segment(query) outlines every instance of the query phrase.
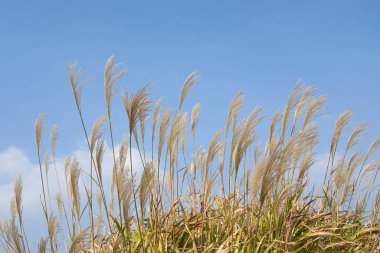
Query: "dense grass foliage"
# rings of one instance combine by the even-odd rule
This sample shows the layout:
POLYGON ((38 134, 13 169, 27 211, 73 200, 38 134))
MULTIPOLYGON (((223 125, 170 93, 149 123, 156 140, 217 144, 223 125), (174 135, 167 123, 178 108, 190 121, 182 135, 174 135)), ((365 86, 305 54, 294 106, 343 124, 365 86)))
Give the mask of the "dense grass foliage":
MULTIPOLYGON (((255 108, 245 117, 238 115, 244 98, 242 94, 237 94, 233 99, 226 114, 226 124, 222 130, 217 131, 205 148, 194 146, 201 106, 197 103, 190 112, 183 110, 183 103, 189 90, 198 79, 197 72, 190 74, 184 82, 177 108, 162 108, 162 100, 151 101, 149 86, 144 86, 133 94, 124 94, 123 100, 129 128, 123 140, 114 140, 111 109, 112 101, 115 94, 115 84, 125 73, 112 55, 106 63, 104 79, 106 115, 98 119, 90 130, 82 113, 81 95, 83 86, 80 69, 73 65, 69 67, 70 80, 79 117, 88 146, 89 166, 83 168, 75 157, 67 157, 64 168, 65 180, 56 177, 59 182, 50 182, 48 174, 61 169, 55 166, 55 154, 57 138, 57 128, 53 127, 50 136, 51 152, 43 151, 43 115, 37 118, 35 126, 37 154, 40 166, 42 211, 46 220, 47 236, 41 239, 37 252, 265 252, 379 252, 379 214, 380 192, 376 180, 380 165, 380 159, 375 157, 380 143, 380 139, 376 140, 363 152, 357 151, 358 144, 366 135, 366 124, 361 124, 354 128, 346 141, 342 140, 342 135, 348 126, 352 116, 348 111, 342 113, 336 121, 332 134, 329 158, 322 173, 324 184, 313 189, 309 183, 309 171, 315 161, 315 152, 319 134, 315 120, 324 108, 326 98, 322 96, 316 97, 314 88, 299 84, 292 90, 285 108, 270 118, 268 138, 264 146, 256 145, 257 128, 264 117, 260 106, 255 108), (108 138, 113 156, 112 164, 113 174, 110 184, 103 179, 103 157, 107 146, 104 138, 108 138), (136 174, 136 163, 142 163, 143 171, 141 175, 136 174), (132 149, 139 151, 139 161, 133 161, 132 149), (57 194, 50 191, 51 184, 58 184, 57 194), (49 166, 56 170, 49 173, 49 166)), ((14 186, 14 198, 11 204, 11 217, 0 224, 0 245, 6 253, 36 252, 29 245, 23 223, 22 210, 22 180, 18 178, 14 186)))

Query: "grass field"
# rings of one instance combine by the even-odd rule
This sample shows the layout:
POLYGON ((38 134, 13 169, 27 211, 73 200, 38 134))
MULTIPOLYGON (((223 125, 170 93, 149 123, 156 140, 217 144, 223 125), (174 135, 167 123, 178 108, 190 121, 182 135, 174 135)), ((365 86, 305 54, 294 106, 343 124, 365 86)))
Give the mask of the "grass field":
MULTIPOLYGON (((325 96, 315 96, 315 88, 299 84, 294 87, 283 110, 271 116, 267 139, 264 146, 257 145, 257 128, 264 116, 261 107, 254 108, 250 114, 243 117, 239 113, 244 97, 239 93, 233 99, 226 114, 226 123, 223 129, 218 131, 204 148, 195 146, 194 141, 197 135, 197 124, 201 108, 197 103, 190 112, 185 111, 182 106, 187 94, 199 77, 195 71, 185 79, 177 108, 162 108, 162 100, 151 101, 149 85, 143 87, 133 94, 124 94, 123 101, 130 128, 122 140, 114 140, 111 110, 112 100, 115 94, 115 84, 125 73, 112 55, 106 63, 104 79, 106 115, 94 122, 92 129, 86 127, 85 117, 82 113, 81 95, 84 82, 76 65, 70 65, 69 71, 71 85, 83 132, 87 142, 91 167, 82 167, 74 156, 67 158, 64 167, 65 181, 49 182, 48 171, 45 159, 47 151, 43 149, 43 114, 38 117, 35 124, 36 143, 42 188, 41 201, 46 224, 46 238, 42 238, 38 245, 38 252, 277 252, 380 252, 380 224, 379 220, 380 196, 377 177, 380 166, 378 151, 380 139, 374 140, 367 150, 358 151, 357 147, 366 135, 366 124, 360 124, 352 129, 347 140, 342 139, 343 132, 347 131, 352 115, 348 110, 340 114, 331 133, 330 154, 322 175, 325 184, 315 188, 309 185, 309 171, 315 161, 315 153, 319 135, 316 118, 323 111, 326 100, 325 96), (105 137, 109 141, 113 156, 113 174, 109 189, 105 189, 103 174, 103 157, 106 150, 105 137), (136 162, 132 158, 132 148, 139 151, 139 161, 144 167, 141 177, 136 175, 136 162), (58 184, 58 192, 49 192, 51 184, 58 184)), ((14 198, 11 205, 11 217, 0 224, 0 245, 4 252, 36 252, 27 238, 22 215, 22 181, 19 177, 14 184, 14 198)), ((57 143, 57 128, 53 127, 50 134, 50 158, 46 159, 55 161, 55 151, 57 143)))

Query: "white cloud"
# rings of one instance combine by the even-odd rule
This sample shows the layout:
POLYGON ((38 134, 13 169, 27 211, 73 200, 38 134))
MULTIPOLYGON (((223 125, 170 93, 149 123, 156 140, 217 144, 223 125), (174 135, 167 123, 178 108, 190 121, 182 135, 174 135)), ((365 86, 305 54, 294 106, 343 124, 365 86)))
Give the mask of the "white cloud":
POLYGON ((23 200, 24 198, 24 208, 28 211, 33 211, 36 202, 39 204, 40 183, 38 174, 39 170, 38 164, 33 164, 24 152, 20 149, 16 147, 11 147, 0 153, 0 179, 1 177, 0 186, 1 197, 0 200, 0 218, 3 218, 9 215, 9 211, 10 201, 13 195, 13 183, 17 176, 20 175, 22 176, 24 183, 23 200))
MULTIPOLYGON (((0 152, 0 220, 9 217, 9 212, 10 202, 13 196, 13 184, 17 176, 21 176, 23 180, 23 215, 26 226, 26 231, 32 234, 32 240, 37 240, 43 235, 45 226, 42 214, 42 209, 40 199, 42 188, 40 178, 39 164, 33 162, 22 149, 15 147, 10 147, 0 152)), ((113 157, 111 149, 106 144, 106 150, 103 161, 103 169, 104 187, 109 189, 112 172, 113 157)), ((78 160, 82 169, 89 171, 90 159, 89 152, 82 147, 72 151, 70 155, 78 160)), ((53 198, 58 190, 57 180, 53 164, 51 164, 49 171, 49 185, 52 198, 52 206, 55 205, 53 198)), ((64 162, 65 156, 57 157, 56 163, 59 179, 61 183, 62 190, 64 190, 64 162)), ((132 155, 134 166, 134 170, 137 174, 141 174, 143 168, 137 150, 132 149, 132 155)), ((126 164, 130 164, 129 156, 126 164)))
POLYGON ((32 162, 30 161, 24 152, 20 149, 16 147, 9 147, 8 149, 2 152, 0 152, 0 176, 2 180, 6 180, 15 176, 25 171, 29 171, 33 166, 32 162))

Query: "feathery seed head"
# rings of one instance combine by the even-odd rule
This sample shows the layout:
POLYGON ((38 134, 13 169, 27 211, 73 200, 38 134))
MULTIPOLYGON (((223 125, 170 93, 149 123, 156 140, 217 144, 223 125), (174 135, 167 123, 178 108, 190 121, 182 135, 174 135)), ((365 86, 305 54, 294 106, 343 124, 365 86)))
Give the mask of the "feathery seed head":
POLYGON ((69 65, 69 74, 70 82, 74 96, 74 99, 77 107, 80 113, 81 113, 81 101, 82 93, 84 85, 88 82, 89 78, 88 78, 81 82, 79 81, 82 71, 82 69, 81 68, 77 69, 77 64, 74 63, 69 65))
POLYGON ((76 213, 78 218, 80 217, 80 201, 79 184, 78 184, 81 171, 79 166, 79 162, 75 159, 73 160, 72 160, 70 164, 69 183, 69 189, 70 193, 76 213))
POLYGON ((45 114, 44 113, 40 113, 37 118, 35 122, 35 130, 36 144, 38 155, 40 155, 41 144, 43 129, 43 123, 45 114))
POLYGON ((242 93, 240 91, 232 100, 229 106, 227 117, 226 129, 225 131, 227 135, 230 126, 232 121, 233 130, 233 132, 236 124, 236 122, 237 116, 243 102, 244 97, 242 93))
POLYGON ((39 241, 38 246, 38 253, 46 253, 46 249, 48 240, 44 238, 43 238, 39 241))
POLYGON ((103 139, 99 139, 97 142, 96 149, 96 166, 97 174, 99 178, 100 182, 102 182, 103 168, 103 160, 104 154, 106 150, 104 141, 103 139))
POLYGON ((180 125, 179 127, 181 131, 181 141, 182 153, 185 154, 185 146, 187 138, 187 122, 188 116, 187 112, 183 112, 182 117, 180 121, 180 125))
POLYGON ((14 195, 16 211, 17 211, 19 217, 23 216, 22 215, 22 207, 21 209, 22 202, 22 198, 23 182, 20 176, 18 176, 14 184, 14 195))
POLYGON ((152 129, 152 140, 153 140, 155 135, 155 131, 158 121, 159 113, 163 99, 162 97, 156 102, 153 112, 152 129))
POLYGON ((303 112, 307 106, 311 101, 314 95, 315 89, 313 86, 307 86, 309 87, 305 87, 302 91, 302 94, 298 103, 295 108, 294 113, 294 118, 293 122, 296 123, 303 112))
POLYGON ((167 135, 167 131, 169 127, 172 110, 169 108, 167 108, 164 112, 162 117, 161 120, 159 130, 158 149, 158 165, 160 162, 163 148, 167 135))
POLYGON ((81 231, 74 239, 71 246, 70 247, 68 252, 70 253, 74 253, 79 252, 82 248, 85 249, 88 247, 88 242, 89 236, 88 229, 81 231))
POLYGON ((56 193, 55 199, 57 203, 58 210, 60 217, 62 217, 63 209, 64 208, 63 205, 63 199, 62 194, 58 192, 59 193, 56 193))
POLYGON ((130 133, 135 133, 136 128, 136 124, 140 121, 145 121, 145 119, 150 109, 151 101, 149 98, 150 93, 149 91, 149 87, 147 86, 143 86, 145 87, 140 88, 136 93, 129 96, 127 93, 124 94, 123 99, 125 110, 129 120, 129 125, 130 133))
POLYGON ((326 97, 324 96, 320 96, 316 98, 311 100, 310 104, 306 112, 303 123, 303 128, 307 126, 316 116, 324 110, 326 102, 326 97))
POLYGON ((116 73, 115 73, 117 69, 121 64, 115 64, 115 55, 111 55, 108 59, 105 66, 104 80, 105 94, 106 98, 106 102, 108 113, 110 112, 111 102, 112 104, 112 99, 115 93, 115 89, 114 88, 116 82, 127 72, 127 68, 125 68, 116 73))
POLYGON ((64 164, 64 172, 66 179, 68 179, 70 171, 70 165, 72 160, 71 156, 67 156, 65 159, 64 164))
POLYGON ((365 134, 364 132, 367 128, 368 127, 368 123, 366 122, 359 124, 352 132, 348 140, 346 149, 349 150, 355 145, 365 138, 365 134))
POLYGON ((292 113, 299 102, 304 88, 300 79, 299 81, 297 81, 296 85, 291 92, 289 96, 288 101, 283 114, 282 121, 282 137, 281 135, 282 140, 284 140, 286 132, 287 131, 289 118, 292 113))
POLYGON ((48 234, 51 241, 54 247, 55 244, 56 246, 57 239, 57 235, 58 227, 57 218, 55 216, 51 216, 49 219, 48 224, 48 234))
POLYGON ((107 116, 105 115, 99 118, 94 122, 90 138, 90 152, 93 153, 95 146, 98 141, 101 137, 104 132, 105 128, 104 129, 104 124, 107 118, 107 116))
POLYGON ((194 71, 187 77, 183 85, 181 92, 179 104, 179 110, 183 109, 182 108, 182 105, 185 98, 187 94, 190 89, 196 82, 199 78, 199 73, 196 71, 194 71))
POLYGON ((141 210, 144 214, 144 211, 146 206, 148 195, 153 192, 156 184, 156 169, 153 162, 149 162, 144 168, 143 173, 141 177, 140 185, 139 190, 140 188, 139 194, 139 198, 140 202, 141 210))
POLYGON ((52 147, 52 154, 54 158, 56 154, 56 142, 58 138, 58 126, 56 125, 54 125, 51 130, 50 138, 52 147))
POLYGON ((193 141, 195 136, 195 131, 196 127, 199 117, 200 110, 201 108, 201 104, 199 103, 197 103, 193 108, 191 112, 191 128, 193 141))
POLYGON ((352 117, 352 113, 350 111, 346 111, 342 113, 341 113, 336 121, 335 126, 332 137, 330 148, 330 154, 331 152, 333 159, 335 155, 335 150, 340 138, 343 131, 347 124, 348 124, 352 117))

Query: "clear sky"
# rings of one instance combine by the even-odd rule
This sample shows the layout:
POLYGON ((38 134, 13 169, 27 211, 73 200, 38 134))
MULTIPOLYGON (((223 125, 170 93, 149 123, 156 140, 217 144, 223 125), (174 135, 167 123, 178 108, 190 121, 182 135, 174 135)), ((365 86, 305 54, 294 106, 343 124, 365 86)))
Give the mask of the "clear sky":
MULTIPOLYGON (((226 110, 231 99, 238 91, 242 91, 246 98, 244 109, 245 114, 257 104, 263 105, 265 113, 269 115, 278 109, 283 108, 290 90, 299 78, 318 89, 318 94, 325 94, 328 98, 327 114, 321 116, 319 121, 322 135, 321 143, 327 144, 336 117, 344 110, 351 109, 355 116, 354 123, 369 120, 371 137, 380 137, 380 42, 380 1, 214 1, 23 1, 0 1, 0 163, 0 189, 8 190, 16 175, 35 167, 36 161, 34 135, 34 121, 39 112, 45 112, 47 131, 56 122, 59 126, 58 152, 60 156, 78 151, 83 143, 83 137, 74 104, 67 73, 68 63, 77 62, 93 80, 84 89, 83 104, 85 116, 89 127, 95 118, 104 113, 103 70, 106 59, 113 53, 129 68, 127 76, 121 81, 121 90, 134 91, 143 84, 152 83, 154 98, 165 96, 165 106, 176 106, 183 81, 192 70, 200 70, 201 79, 188 96, 185 105, 188 109, 196 102, 202 102, 200 123, 202 144, 207 145, 210 135, 225 124, 226 110)), ((127 128, 127 122, 119 97, 115 102, 114 113, 118 138, 127 128)), ((321 153, 327 151, 327 146, 321 146, 321 153)), ((0 202, 0 216, 5 207, 0 202)))

